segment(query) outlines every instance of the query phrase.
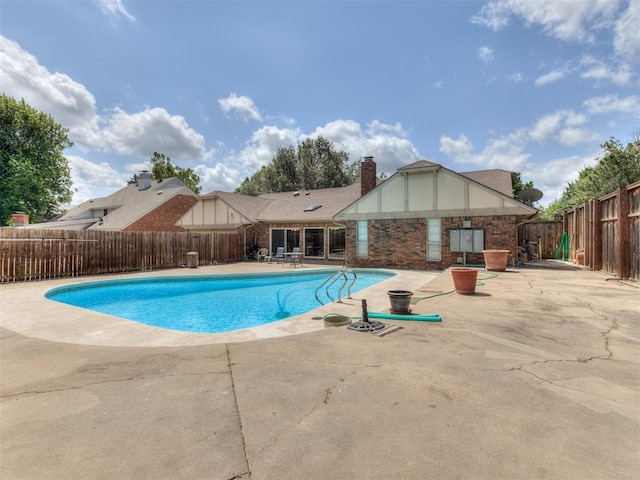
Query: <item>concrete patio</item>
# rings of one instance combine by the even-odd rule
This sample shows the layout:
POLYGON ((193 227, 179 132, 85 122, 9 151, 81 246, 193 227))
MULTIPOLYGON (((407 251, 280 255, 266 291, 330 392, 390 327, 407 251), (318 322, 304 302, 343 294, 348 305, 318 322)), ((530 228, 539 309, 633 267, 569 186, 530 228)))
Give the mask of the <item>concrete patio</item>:
MULTIPOLYGON (((440 313, 443 323, 382 320, 403 328, 382 337, 341 328, 323 328, 318 311, 260 331, 224 336, 168 332, 49 302, 42 293, 69 280, 0 285, 0 479, 298 479, 637 479, 640 473, 640 289, 597 273, 555 262, 547 262, 539 268, 515 269, 493 275, 480 270, 481 283, 472 297, 453 293, 450 273, 407 272, 340 305, 325 306, 321 312, 339 311, 351 316, 360 314, 360 298, 366 297, 372 311, 387 308, 386 289, 408 288, 424 299, 412 306, 415 313, 440 313)), ((179 275, 276 269, 281 266, 247 263, 173 271, 179 275)))

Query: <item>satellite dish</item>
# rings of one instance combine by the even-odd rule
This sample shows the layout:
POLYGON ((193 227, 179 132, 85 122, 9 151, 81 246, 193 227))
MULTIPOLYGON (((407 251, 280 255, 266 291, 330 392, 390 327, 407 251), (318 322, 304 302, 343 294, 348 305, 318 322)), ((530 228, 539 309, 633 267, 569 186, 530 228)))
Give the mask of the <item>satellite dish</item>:
POLYGON ((518 193, 518 197, 520 200, 528 205, 532 205, 535 202, 539 201, 543 197, 543 193, 540 190, 533 188, 529 189, 523 189, 518 193))

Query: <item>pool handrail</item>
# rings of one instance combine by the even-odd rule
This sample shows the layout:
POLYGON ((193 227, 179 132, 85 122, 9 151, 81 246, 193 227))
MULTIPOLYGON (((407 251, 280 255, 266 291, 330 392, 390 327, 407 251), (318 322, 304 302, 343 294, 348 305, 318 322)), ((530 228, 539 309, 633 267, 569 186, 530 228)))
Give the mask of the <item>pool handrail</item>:
POLYGON ((334 273, 325 280, 316 290, 314 294, 317 301, 322 305, 325 305, 320 298, 318 293, 324 286, 326 295, 331 301, 335 301, 338 303, 342 303, 342 292, 348 281, 348 275, 349 273, 353 274, 353 279, 348 288, 347 298, 351 298, 351 290, 357 280, 357 274, 353 270, 349 269, 350 270, 340 270, 334 273), (339 289, 338 294, 338 298, 337 302, 329 293, 329 288, 341 277, 345 280, 339 289))

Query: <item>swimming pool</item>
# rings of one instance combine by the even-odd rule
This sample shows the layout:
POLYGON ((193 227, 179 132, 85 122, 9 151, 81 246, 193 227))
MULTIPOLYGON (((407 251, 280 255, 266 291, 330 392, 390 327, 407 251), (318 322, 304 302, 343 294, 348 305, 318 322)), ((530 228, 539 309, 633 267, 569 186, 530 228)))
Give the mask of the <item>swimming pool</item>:
MULTIPOLYGON (((332 269, 301 272, 257 274, 214 275, 179 277, 160 277, 144 279, 114 280, 84 283, 56 288, 46 292, 45 297, 51 300, 112 315, 161 328, 188 332, 213 333, 226 332, 263 325, 307 312, 322 305, 316 300, 315 292, 336 270, 332 269)), ((357 276, 357 281, 350 291, 354 293, 396 275, 391 271, 372 269, 353 269, 357 276)), ((338 298, 338 292, 343 283, 339 280, 330 285, 328 299, 324 287, 317 292, 324 304, 338 298)), ((347 296, 347 287, 343 287, 342 296, 347 296)), ((353 275, 349 274, 348 279, 350 285, 353 275)))

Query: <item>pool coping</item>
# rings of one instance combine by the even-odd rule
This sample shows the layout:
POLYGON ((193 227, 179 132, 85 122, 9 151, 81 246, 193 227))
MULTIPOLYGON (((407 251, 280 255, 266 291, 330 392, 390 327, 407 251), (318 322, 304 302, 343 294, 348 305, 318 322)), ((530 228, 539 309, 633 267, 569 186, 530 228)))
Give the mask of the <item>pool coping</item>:
MULTIPOLYGON (((389 312, 388 290, 415 290, 437 277, 437 272, 394 270, 396 275, 363 290, 341 303, 333 302, 306 313, 260 326, 224 333, 195 333, 170 330, 152 326, 60 303, 46 298, 45 293, 51 289, 80 283, 109 280, 179 276, 189 276, 289 272, 282 265, 263 262, 244 262, 240 263, 165 270, 25 282, 0 285, 0 302, 3 306, 3 313, 0 319, 0 325, 10 330, 26 336, 50 341, 85 345, 146 347, 198 345, 241 342, 313 332, 326 328, 321 317, 333 312, 348 316, 359 316, 362 311, 361 298, 367 298, 368 311, 389 312)), ((331 269, 340 270, 345 268, 321 264, 304 266, 304 270, 331 269)))

